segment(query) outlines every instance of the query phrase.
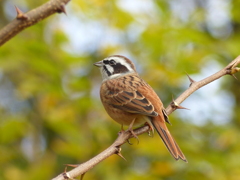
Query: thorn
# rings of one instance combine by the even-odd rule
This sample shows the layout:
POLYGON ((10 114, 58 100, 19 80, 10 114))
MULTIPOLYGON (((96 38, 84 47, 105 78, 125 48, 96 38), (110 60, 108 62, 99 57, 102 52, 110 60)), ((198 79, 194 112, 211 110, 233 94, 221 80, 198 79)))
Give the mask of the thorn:
POLYGON ((240 70, 240 68, 236 67, 233 67, 234 63, 230 68, 227 69, 227 74, 231 75, 232 76, 237 80, 238 80, 236 76, 235 77, 235 73, 239 72, 240 70))
POLYGON ((60 13, 65 13, 63 14, 67 15, 65 7, 65 4, 63 3, 61 3, 59 9, 57 9, 57 12, 60 13))
POLYGON ((116 151, 116 155, 117 155, 126 161, 127 161, 125 157, 124 159, 124 157, 121 153, 121 148, 120 147, 116 147, 117 153, 116 151))
POLYGON ((178 105, 176 109, 182 109, 191 110, 180 105, 178 105))
POLYGON ((172 95, 172 101, 171 106, 176 109, 182 109, 191 110, 180 105, 174 100, 174 99, 172 95))
POLYGON ((236 76, 233 74, 229 74, 236 79, 237 80, 238 80, 236 76))
POLYGON ((126 161, 127 161, 125 157, 124 159, 124 157, 121 153, 117 153, 117 155, 126 161))
POLYGON ((80 180, 83 180, 83 178, 86 173, 84 173, 80 176, 80 180))
POLYGON ((189 88, 194 82, 197 82, 191 78, 188 74, 189 73, 185 72, 190 82, 189 88))
POLYGON ((27 20, 28 18, 28 16, 21 11, 16 5, 15 8, 17 13, 17 17, 16 18, 20 20, 20 19, 23 20, 27 20))
POLYGON ((68 167, 69 166, 70 167, 74 167, 74 168, 79 166, 79 164, 63 164, 68 167))

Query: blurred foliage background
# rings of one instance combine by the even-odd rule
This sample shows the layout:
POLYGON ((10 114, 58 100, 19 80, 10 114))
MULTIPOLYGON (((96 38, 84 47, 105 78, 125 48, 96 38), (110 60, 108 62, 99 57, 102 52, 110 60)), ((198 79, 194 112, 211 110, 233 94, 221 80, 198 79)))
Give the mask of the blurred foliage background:
MULTIPOLYGON (((171 101, 172 96, 177 97, 189 86, 185 71, 195 80, 200 80, 221 69, 240 54, 240 13, 239 9, 240 1, 217 0, 154 0, 96 0, 80 1, 72 0, 67 6, 67 17, 63 14, 56 14, 45 20, 25 30, 1 47, 0 54, 0 179, 7 180, 38 180, 49 179, 64 171, 64 164, 76 164, 84 162, 108 147, 115 139, 120 128, 118 124, 111 120, 103 108, 99 98, 99 88, 102 80, 98 69, 93 67, 93 63, 113 54, 122 54, 133 60, 140 74, 156 91, 166 107, 171 101)), ((117 156, 110 157, 85 174, 84 180, 143 180, 148 179, 155 180, 159 179, 168 180, 236 180, 240 179, 240 147, 239 143, 240 135, 240 83, 230 76, 226 76, 197 91, 182 104, 191 110, 179 110, 170 115, 172 125, 168 127, 186 156, 189 163, 174 160, 164 146, 157 134, 152 138, 145 134, 140 136, 139 145, 133 138, 132 145, 125 144, 122 148, 122 153, 127 160, 127 163, 117 156)), ((29 0, 0 0, 0 27, 3 27, 16 16, 14 5, 18 6, 22 11, 26 12, 48 1, 45 0, 34 1, 29 0)), ((235 75, 240 78, 239 74, 235 75)))

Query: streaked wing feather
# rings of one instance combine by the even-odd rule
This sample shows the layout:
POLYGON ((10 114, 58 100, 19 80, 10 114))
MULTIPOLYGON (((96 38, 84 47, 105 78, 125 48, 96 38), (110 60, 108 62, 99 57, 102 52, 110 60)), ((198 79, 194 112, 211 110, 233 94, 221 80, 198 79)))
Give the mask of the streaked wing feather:
POLYGON ((158 114, 158 113, 154 111, 154 108, 150 101, 147 100, 138 90, 130 92, 128 91, 123 91, 112 96, 113 102, 115 103, 111 104, 115 107, 128 112, 146 115, 151 116, 157 116, 158 114))

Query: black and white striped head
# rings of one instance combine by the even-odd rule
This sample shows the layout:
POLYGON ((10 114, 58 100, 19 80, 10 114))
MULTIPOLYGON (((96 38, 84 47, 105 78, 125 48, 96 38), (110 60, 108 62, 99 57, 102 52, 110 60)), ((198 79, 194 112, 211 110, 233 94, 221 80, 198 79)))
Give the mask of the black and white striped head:
POLYGON ((123 56, 119 55, 114 55, 106 58, 101 61, 94 63, 95 66, 100 67, 101 75, 102 73, 103 80, 111 79, 119 77, 129 73, 133 73, 137 71, 136 70, 134 64, 127 58, 123 56))

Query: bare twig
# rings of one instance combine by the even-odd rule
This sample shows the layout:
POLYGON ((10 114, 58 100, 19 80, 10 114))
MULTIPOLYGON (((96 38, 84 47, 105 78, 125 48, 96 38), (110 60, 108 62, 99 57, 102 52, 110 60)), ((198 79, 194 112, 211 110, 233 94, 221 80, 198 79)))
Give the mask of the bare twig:
MULTIPOLYGON (((177 98, 174 102, 176 104, 180 105, 180 104, 194 92, 200 88, 212 82, 213 81, 218 79, 227 74, 234 76, 234 74, 240 71, 239 67, 235 67, 239 64, 240 64, 240 56, 239 56, 228 65, 224 68, 216 73, 202 80, 197 82, 188 76, 188 77, 190 81, 190 87, 177 98)), ((170 114, 177 109, 179 109, 172 105, 173 103, 171 103, 166 109, 166 111, 168 115, 170 114)))
POLYGON ((19 8, 15 6, 17 14, 16 18, 11 22, 3 28, 0 31, 0 46, 7 42, 9 40, 24 29, 35 24, 40 21, 46 18, 54 13, 60 13, 62 12, 66 14, 65 7, 65 5, 71 0, 50 0, 50 1, 26 13, 23 13, 19 8))
MULTIPOLYGON (((53 180, 63 180, 68 178, 69 179, 73 179, 73 178, 85 173, 89 170, 91 169, 100 162, 112 155, 115 154, 119 155, 123 157, 120 152, 121 151, 120 146, 126 142, 129 138, 133 137, 131 132, 129 131, 123 131, 121 132, 120 132, 118 137, 113 144, 106 149, 102 152, 96 156, 86 162, 81 164, 75 168, 68 172, 65 172, 52 179, 53 180)), ((134 132, 137 136, 138 135, 142 134, 150 130, 149 126, 144 126, 134 130, 134 132)))
MULTIPOLYGON (((114 154, 118 154, 118 155, 122 156, 120 152, 120 146, 125 143, 128 139, 132 137, 132 134, 128 131, 124 131, 120 133, 118 137, 112 145, 102 152, 88 161, 79 165, 75 168, 68 172, 64 172, 51 180, 56 180, 73 179, 76 177, 86 173, 86 172, 105 159, 114 154)), ((216 73, 202 80, 197 82, 189 78, 191 83, 190 87, 168 106, 166 110, 168 115, 170 114, 178 108, 182 102, 194 92, 200 88, 223 76, 228 74, 234 76, 234 74, 240 71, 240 68, 236 67, 240 62, 240 56, 239 56, 224 68, 216 73)), ((141 127, 134 130, 135 135, 139 135, 149 131, 150 129, 148 125, 141 127)))

